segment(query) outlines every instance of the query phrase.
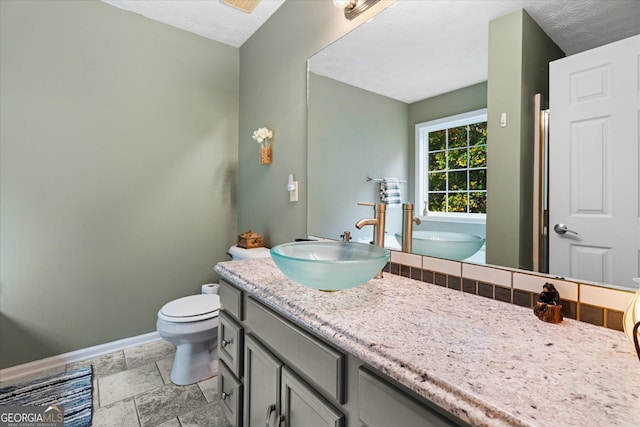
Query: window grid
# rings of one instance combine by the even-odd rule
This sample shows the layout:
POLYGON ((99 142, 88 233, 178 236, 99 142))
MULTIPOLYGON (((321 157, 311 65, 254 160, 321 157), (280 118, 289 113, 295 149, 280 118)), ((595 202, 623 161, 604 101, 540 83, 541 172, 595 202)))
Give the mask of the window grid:
POLYGON ((438 128, 425 129, 422 133, 425 147, 424 173, 424 186, 425 192, 424 197, 430 212, 447 213, 486 214, 486 120, 480 121, 475 121, 465 124, 456 123, 457 126, 444 124, 438 128), (432 147, 431 135, 440 133, 444 132, 444 147, 438 146, 432 147), (480 166, 471 165, 473 154, 472 150, 477 150, 484 159, 484 164, 480 166), (460 132, 464 127, 464 146, 458 141, 452 143, 451 131, 460 132), (463 187, 452 182, 452 173, 457 174, 462 172, 465 176, 463 187), (484 136, 484 143, 480 144, 471 140, 471 130, 473 126, 477 134, 480 129, 479 136, 484 136), (444 154, 443 167, 433 169, 432 159, 439 155, 444 154), (443 179, 435 191, 430 188, 433 179, 438 175, 442 175, 443 179), (481 182, 472 188, 472 176, 475 171, 484 171, 484 180, 481 172, 475 178, 481 182), (434 204, 433 195, 443 196, 444 201, 440 201, 440 205, 444 207, 444 211, 434 204), (460 165, 459 161, 452 165, 455 161, 460 159, 460 150, 464 150, 464 166, 460 165), (463 199, 452 206, 455 195, 462 195, 463 199), (474 207, 474 201, 480 204, 474 207), (459 157, 454 159, 453 154, 459 157), (458 208, 463 207, 464 211, 458 208))

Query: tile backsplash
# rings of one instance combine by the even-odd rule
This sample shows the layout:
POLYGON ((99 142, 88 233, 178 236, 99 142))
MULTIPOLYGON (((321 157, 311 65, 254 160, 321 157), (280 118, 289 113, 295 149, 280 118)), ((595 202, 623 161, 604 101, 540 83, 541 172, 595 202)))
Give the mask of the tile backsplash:
POLYGON ((622 331, 622 313, 634 295, 633 291, 614 289, 552 277, 546 275, 499 267, 478 265, 423 256, 395 251, 391 251, 390 261, 385 268, 386 272, 476 295, 526 307, 533 308, 545 283, 552 283, 560 294, 564 317, 575 319, 596 325, 622 331))

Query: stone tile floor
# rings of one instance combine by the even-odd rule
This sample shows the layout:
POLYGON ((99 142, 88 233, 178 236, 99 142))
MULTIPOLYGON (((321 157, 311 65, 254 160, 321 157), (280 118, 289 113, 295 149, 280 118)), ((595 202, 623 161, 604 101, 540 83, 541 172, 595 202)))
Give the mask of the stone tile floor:
MULTIPOLYGON (((175 386, 169 378, 175 352, 174 346, 164 340, 130 348, 81 362, 71 364, 29 377, 37 378, 90 364, 94 367, 94 403, 93 426, 128 427, 146 427, 151 426, 174 427, 229 427, 218 404, 217 391, 217 376, 192 385, 184 386, 175 386)), ((28 379, 20 378, 10 382, 18 383, 28 379)), ((10 384, 2 382, 2 387, 10 384)))

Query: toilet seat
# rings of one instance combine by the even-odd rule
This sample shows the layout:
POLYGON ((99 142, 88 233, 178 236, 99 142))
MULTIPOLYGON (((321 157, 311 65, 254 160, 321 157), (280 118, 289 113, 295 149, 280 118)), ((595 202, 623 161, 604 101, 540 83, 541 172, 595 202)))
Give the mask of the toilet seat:
POLYGON ((166 304, 158 311, 158 318, 169 322, 183 323, 184 322, 193 322, 205 320, 217 317, 220 307, 220 303, 219 296, 214 294, 203 294, 199 295, 193 295, 177 299, 166 304))

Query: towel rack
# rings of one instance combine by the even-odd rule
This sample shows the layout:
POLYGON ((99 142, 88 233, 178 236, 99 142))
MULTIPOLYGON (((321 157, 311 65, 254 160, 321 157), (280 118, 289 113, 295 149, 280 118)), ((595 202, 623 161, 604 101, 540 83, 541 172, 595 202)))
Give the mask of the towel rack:
MULTIPOLYGON (((367 176, 366 179, 367 182, 373 181, 374 182, 381 182, 385 180, 382 178, 373 178, 369 176, 367 176)), ((405 183, 408 181, 404 180, 398 180, 399 183, 405 183)))

